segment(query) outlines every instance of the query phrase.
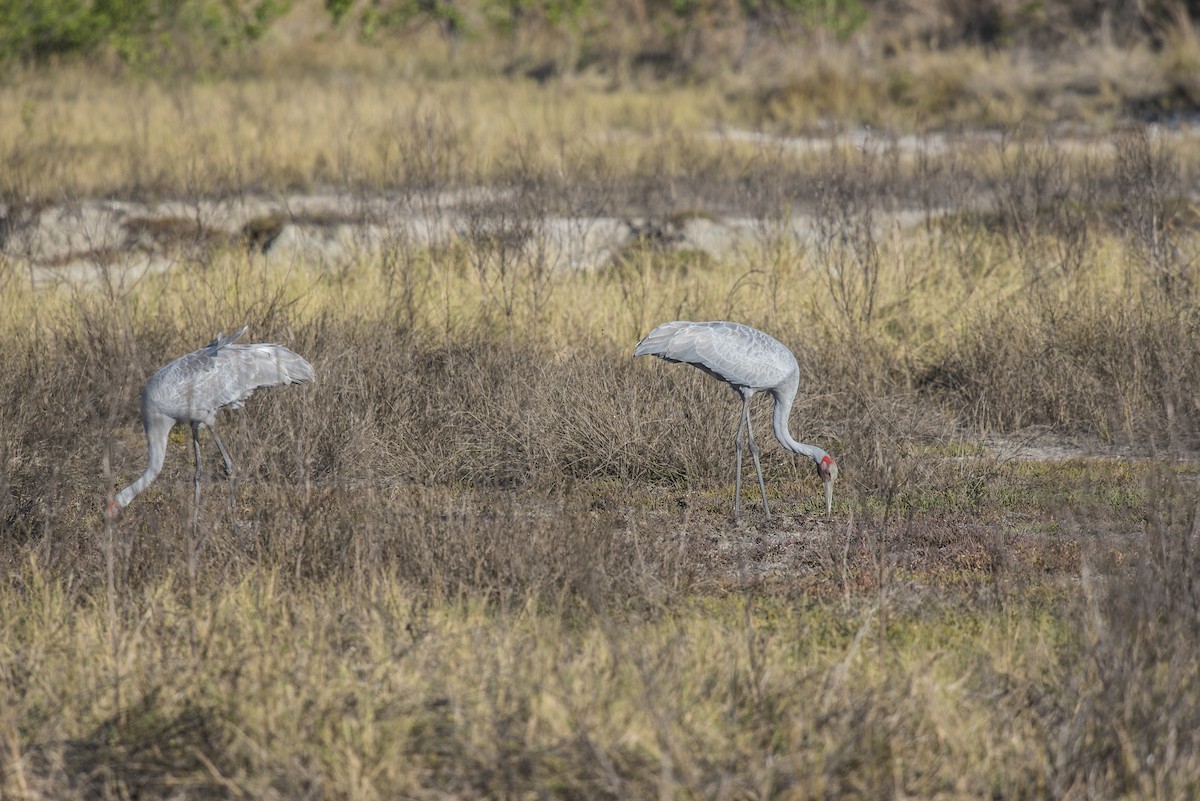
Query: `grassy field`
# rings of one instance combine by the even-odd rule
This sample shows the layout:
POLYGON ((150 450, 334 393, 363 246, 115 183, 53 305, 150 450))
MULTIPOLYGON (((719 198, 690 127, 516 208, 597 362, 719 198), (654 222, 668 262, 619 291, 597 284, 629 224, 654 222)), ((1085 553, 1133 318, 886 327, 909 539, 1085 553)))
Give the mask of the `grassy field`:
POLYGON ((1140 126, 1099 126, 1073 138, 1024 128, 980 140, 924 138, 925 148, 883 131, 855 144, 714 135, 762 121, 720 86, 528 86, 518 81, 395 82, 318 73, 167 85, 109 80, 68 67, 0 85, 0 125, 7 248, 0 255, 0 684, 0 796, 7 798, 1189 798, 1200 792, 1200 593, 1197 589, 1200 399, 1194 139, 1140 126), (98 282, 34 284, 35 251, 16 248, 40 219, 99 196, 198 203, 330 188, 465 222, 441 241, 416 240, 399 228, 346 260, 272 259, 236 240, 166 235, 155 244, 176 266, 130 285, 119 280, 130 254, 79 250, 98 282), (239 467, 236 517, 208 437, 200 519, 190 524, 192 459, 185 431, 175 431, 162 475, 113 525, 100 511, 145 465, 136 394, 158 366, 246 323, 251 341, 281 341, 313 362, 316 384, 259 393, 221 429, 239 467), (673 319, 737 319, 766 329, 794 349, 804 375, 792 433, 831 451, 842 466, 833 516, 825 518, 818 477, 770 440, 767 400, 755 402, 773 521, 748 489, 740 525, 730 522, 735 396, 693 368, 632 359, 634 343, 656 323, 673 319), (541 247, 548 220, 734 218, 753 219, 751 243, 719 258, 691 246, 634 237, 594 269, 566 270, 541 247), (482 186, 497 194, 465 210, 450 198, 482 186))

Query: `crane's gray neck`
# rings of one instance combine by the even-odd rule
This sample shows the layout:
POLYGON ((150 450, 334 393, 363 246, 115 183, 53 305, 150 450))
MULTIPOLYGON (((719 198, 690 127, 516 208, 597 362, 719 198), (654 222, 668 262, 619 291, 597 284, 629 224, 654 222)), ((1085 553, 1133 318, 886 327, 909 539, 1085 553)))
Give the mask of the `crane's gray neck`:
POLYGON ((773 427, 775 435, 781 445, 794 452, 805 456, 813 460, 818 466, 827 454, 825 450, 817 446, 799 442, 792 437, 788 428, 791 410, 794 400, 794 392, 786 387, 776 391, 772 391, 774 402, 773 427))
POLYGON ((142 420, 147 440, 148 464, 142 476, 115 496, 115 501, 120 508, 125 508, 145 489, 153 482, 163 466, 169 433, 175 421, 169 418, 156 417, 150 420, 142 420))

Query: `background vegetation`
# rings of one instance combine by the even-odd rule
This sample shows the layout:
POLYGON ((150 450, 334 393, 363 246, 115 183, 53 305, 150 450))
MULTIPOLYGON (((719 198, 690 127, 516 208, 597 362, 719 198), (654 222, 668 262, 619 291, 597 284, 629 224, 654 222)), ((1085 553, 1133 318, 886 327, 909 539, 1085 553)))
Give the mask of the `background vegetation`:
MULTIPOLYGON (((643 6, 645 21, 598 35, 602 21, 639 19, 596 7, 486 6, 291 5, 25 6, 0 13, 80 30, 75 45, 41 50, 24 35, 0 89, 3 210, 0 261, 0 794, 7 798, 744 797, 1193 797, 1200 788, 1196 463, 1200 431, 1195 145, 1185 118, 1149 127, 1144 113, 1184 112, 1191 37, 1187 6, 994 5, 973 16, 947 3, 926 14, 869 3, 748 7, 643 6), (843 468, 834 515, 826 520, 814 471, 763 439, 772 523, 747 495, 742 526, 729 522, 734 397, 698 370, 631 359, 633 344, 655 323, 674 318, 745 320, 793 346, 805 376, 792 431, 831 450, 843 468), (239 467, 236 515, 206 437, 204 503, 192 524, 188 439, 176 431, 162 476, 113 526, 100 516, 105 500, 143 468, 137 391, 159 365, 245 323, 251 340, 284 342, 314 363, 316 384, 259 393, 221 429, 239 467), (361 232, 340 258, 279 253, 259 234, 303 224, 361 232), (564 219, 573 242, 615 219, 634 232, 596 264, 578 270, 554 246, 564 219), (114 246, 89 227, 52 257, 45 240, 105 202, 131 236, 114 246), (742 221, 746 238, 718 255, 677 234, 690 223, 742 221), (1119 53, 1100 93, 1048 66, 1119 53), (267 196, 295 205, 230 233, 212 220, 267 196), (741 67, 711 41, 758 25, 762 35, 741 67), (939 102, 936 81, 881 91, 903 72, 968 76, 939 102), (342 198, 333 219, 303 212, 298 193, 342 198), (678 48, 664 72, 637 57, 650 39, 678 48), (107 33, 136 20, 138 63, 107 33), (138 36, 186 32, 158 53, 138 36), (548 55, 556 66, 543 79, 522 70, 548 55), (158 213, 144 219, 120 211, 133 199, 158 213), (148 253, 170 269, 141 276, 148 253), (444 223, 422 234, 410 218, 444 223)), ((768 404, 759 401, 755 430, 767 432, 768 404)))
POLYGON ((923 129, 932 126, 1111 120, 1130 116, 1159 118, 1188 113, 1200 100, 1200 54, 1194 25, 1200 6, 1183 0, 1077 0, 902 3, 891 0, 759 0, 730 3, 688 0, 327 0, 322 4, 307 0, 37 0, 0 2, 0 61, 11 87, 46 65, 81 64, 92 72, 167 82, 314 75, 368 75, 397 82, 502 75, 539 84, 583 81, 612 89, 658 83, 711 87, 757 125, 796 129, 855 123, 923 129))

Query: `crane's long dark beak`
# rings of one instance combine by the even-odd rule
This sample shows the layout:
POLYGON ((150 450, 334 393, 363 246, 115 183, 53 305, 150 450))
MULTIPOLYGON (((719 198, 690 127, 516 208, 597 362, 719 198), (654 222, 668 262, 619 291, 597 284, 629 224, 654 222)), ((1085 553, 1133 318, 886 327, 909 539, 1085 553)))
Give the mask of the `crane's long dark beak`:
POLYGON ((832 511, 834 484, 838 476, 838 469, 836 463, 831 463, 826 471, 822 475, 824 487, 827 517, 831 515, 832 511))

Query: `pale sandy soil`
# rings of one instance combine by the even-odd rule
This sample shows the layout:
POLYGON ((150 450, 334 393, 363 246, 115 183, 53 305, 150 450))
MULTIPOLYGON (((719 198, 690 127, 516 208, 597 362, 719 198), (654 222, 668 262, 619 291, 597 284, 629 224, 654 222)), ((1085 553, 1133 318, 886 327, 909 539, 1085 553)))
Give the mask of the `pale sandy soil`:
MULTIPOLYGON (((244 240, 247 227, 275 220, 275 236, 265 248, 245 244, 266 259, 285 263, 303 261, 333 266, 389 248, 437 246, 471 234, 472 221, 454 198, 436 197, 420 203, 348 194, 327 193, 273 198, 262 196, 150 204, 115 200, 94 200, 42 209, 8 235, 0 252, 37 285, 63 281, 76 284, 99 280, 134 281, 146 274, 169 270, 219 240, 234 243, 244 240), (156 224, 188 227, 188 233, 157 237, 143 229, 156 224)), ((636 236, 635 229, 654 224, 669 238, 668 248, 701 251, 720 260, 754 244, 761 226, 750 217, 700 215, 668 224, 636 217, 546 218, 533 223, 533 232, 554 268, 589 269, 606 265, 636 236)), ((795 215, 791 221, 791 235, 804 242, 814 234, 811 217, 795 215)), ((922 211, 901 212, 881 221, 883 225, 913 226, 923 219, 922 211)))
MULTIPOLYGON (((479 231, 479 208, 505 203, 497 190, 480 188, 437 193, 402 193, 367 196, 360 193, 328 191, 280 196, 237 194, 222 198, 145 203, 124 199, 87 199, 36 209, 9 209, 0 203, 0 264, 26 273, 33 284, 107 282, 126 283, 192 259, 216 241, 238 242, 245 229, 273 220, 270 243, 252 242, 248 246, 268 259, 285 263, 305 260, 333 266, 389 248, 440 246, 479 231), (149 230, 157 223, 204 232, 202 237, 168 236, 149 230)), ((648 222, 668 237, 667 247, 702 251, 717 259, 727 258, 762 236, 762 222, 735 208, 666 221, 636 216, 575 218, 549 217, 534 222, 533 231, 552 268, 587 269, 608 264, 648 222)), ((827 136, 782 137, 738 129, 716 130, 711 136, 731 144, 752 143, 774 151, 819 152, 837 146, 940 156, 948 153, 977 154, 999 147, 1005 138, 998 132, 982 131, 885 138, 865 127, 827 136)), ((943 211, 912 208, 877 214, 875 223, 882 228, 911 226, 943 211)), ((1098 151, 1112 147, 1113 137, 1067 131, 1054 144, 1098 151)), ((1200 125, 1154 126, 1154 135, 1169 141, 1200 140, 1200 125)), ((790 234, 801 242, 814 237, 814 219, 799 208, 790 219, 790 234)), ((995 204, 984 187, 970 203, 981 208, 995 204)))

